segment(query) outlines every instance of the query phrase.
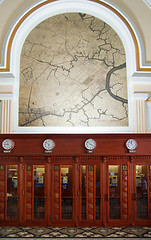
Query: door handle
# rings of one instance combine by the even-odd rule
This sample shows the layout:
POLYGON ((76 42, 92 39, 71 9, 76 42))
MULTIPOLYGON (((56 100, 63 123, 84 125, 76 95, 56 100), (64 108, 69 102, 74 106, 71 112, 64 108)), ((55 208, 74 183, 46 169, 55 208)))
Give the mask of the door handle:
POLYGON ((74 195, 72 197, 74 200, 74 195))

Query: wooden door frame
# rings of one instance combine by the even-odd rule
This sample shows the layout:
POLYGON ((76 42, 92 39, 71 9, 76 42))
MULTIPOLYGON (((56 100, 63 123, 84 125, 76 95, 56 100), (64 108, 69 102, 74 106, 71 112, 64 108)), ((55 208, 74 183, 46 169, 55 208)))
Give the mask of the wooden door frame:
POLYGON ((151 190, 151 165, 150 158, 146 156, 141 156, 143 157, 137 157, 133 159, 132 164, 132 171, 131 176, 132 174, 131 188, 132 192, 131 203, 131 214, 132 212, 131 221, 131 225, 134 226, 151 226, 151 201, 150 194, 149 194, 151 190), (147 186, 148 200, 148 219, 138 219, 137 216, 136 196, 136 165, 146 165, 147 167, 147 178, 148 182, 147 186))
POLYGON ((125 157, 108 157, 105 159, 106 167, 105 165, 106 171, 106 173, 104 177, 104 180, 106 184, 106 186, 104 190, 105 194, 105 200, 106 204, 105 209, 104 225, 107 226, 129 226, 130 224, 130 185, 130 167, 129 158, 125 157), (108 178, 109 174, 108 167, 110 165, 119 165, 120 167, 120 217, 121 215, 120 219, 110 219, 109 216, 109 182, 108 178), (122 214, 122 176, 123 166, 127 166, 127 175, 128 179, 127 192, 127 219, 124 219, 124 217, 122 214))
POLYGON ((61 157, 55 156, 51 158, 51 191, 52 189, 51 196, 51 200, 53 204, 51 204, 51 210, 50 208, 51 216, 51 220, 48 220, 48 225, 55 226, 76 226, 77 220, 76 222, 77 212, 77 199, 78 197, 76 189, 76 184, 74 184, 74 180, 76 175, 76 166, 75 159, 72 157, 61 157), (54 189, 55 189, 54 184, 54 166, 59 166, 59 178, 58 176, 59 185, 61 182, 61 176, 60 167, 63 165, 71 165, 72 167, 72 193, 73 197, 72 206, 72 218, 71 220, 67 220, 61 219, 61 185, 60 184, 59 186, 59 193, 58 191, 59 197, 59 204, 58 202, 59 212, 58 219, 55 219, 55 202, 54 189))
POLYGON ((46 159, 43 159, 39 157, 35 163, 35 161, 34 157, 30 158, 24 158, 23 163, 23 168, 22 166, 23 171, 22 173, 24 177, 22 185, 23 201, 25 207, 22 210, 22 216, 21 225, 28 226, 45 226, 47 225, 48 217, 48 213, 47 209, 48 203, 48 197, 47 184, 48 186, 47 180, 48 176, 47 169, 47 163, 46 159), (34 174, 33 176, 34 172, 33 166, 36 165, 43 165, 45 168, 45 188, 44 192, 45 196, 44 195, 45 201, 45 218, 43 219, 34 219, 34 188, 33 190, 34 182, 34 178, 33 180, 34 174), (26 220, 26 198, 27 194, 26 191, 27 173, 27 166, 31 166, 32 170, 31 169, 32 174, 31 178, 32 196, 32 219, 30 220, 26 220))
MULTIPOLYGON (((78 213, 77 226, 103 226, 103 186, 102 182, 103 178, 103 161, 102 157, 98 156, 93 156, 89 155, 89 156, 78 157, 78 162, 77 160, 78 165, 79 173, 78 171, 79 179, 79 187, 78 192, 79 190, 78 205, 78 213), (93 202, 94 206, 93 215, 94 219, 92 220, 84 219, 83 221, 81 218, 81 180, 81 165, 92 166, 94 167, 94 174, 93 178, 94 182, 94 187, 96 186, 96 167, 97 165, 100 166, 100 219, 98 220, 95 219, 95 207, 96 195, 96 191, 94 188, 93 196, 94 201, 93 202)), ((88 191, 88 189, 86 190, 88 191)), ((88 194, 88 192, 86 193, 88 194)))
POLYGON ((2 220, 0 220, 0 224, 3 226, 7 225, 11 226, 15 226, 20 224, 22 217, 22 205, 21 203, 22 199, 22 195, 20 189, 20 188, 22 184, 22 180, 20 171, 22 167, 22 165, 18 157, 14 157, 10 156, 11 157, 4 157, 4 158, 0 160, 0 165, 4 166, 4 219, 2 220), (17 165, 18 169, 17 173, 18 175, 18 180, 17 178, 18 183, 17 188, 17 219, 7 219, 7 166, 9 165, 17 165))
MULTIPOLYGON (((35 225, 64 226, 82 226, 83 223, 80 220, 80 195, 79 191, 80 177, 80 165, 95 165, 100 164, 102 173, 100 180, 100 185, 102 182, 102 199, 101 203, 102 207, 102 219, 96 223, 92 222, 92 226, 134 226, 146 226, 151 225, 151 198, 149 199, 148 206, 150 203, 150 209, 148 208, 150 218, 144 221, 140 220, 138 221, 135 216, 136 209, 136 205, 133 199, 135 193, 135 189, 134 184, 136 184, 135 169, 136 164, 147 165, 150 172, 150 178, 151 180, 151 160, 150 156, 135 156, 137 155, 129 156, 105 156, 105 157, 89 155, 81 156, 70 156, 64 157, 58 156, 54 156, 50 155, 40 156, 26 157, 8 156, 0 158, 0 164, 5 166, 5 182, 7 181, 6 174, 6 166, 12 164, 18 165, 18 221, 7 220, 1 221, 1 225, 26 225, 31 226, 35 225), (60 222, 54 221, 53 216, 53 210, 54 206, 51 204, 54 200, 53 191, 53 164, 68 165, 73 165, 74 192, 73 211, 73 221, 60 222), (45 209, 45 221, 35 222, 29 222, 29 223, 25 221, 25 189, 26 176, 25 178, 26 165, 45 165, 45 192, 46 196, 45 209), (118 220, 110 221, 107 215, 109 212, 107 197, 108 189, 108 165, 115 165, 128 165, 128 190, 128 219, 125 221, 118 220)), ((148 183, 150 184, 148 188, 148 195, 151 190, 151 181, 148 175, 148 183)), ((85 222, 85 226, 89 225, 89 221, 85 222)), ((5 195, 5 206, 7 200, 5 195)), ((5 193, 6 196, 6 190, 5 193)), ((5 214, 6 217, 6 211, 5 214)))

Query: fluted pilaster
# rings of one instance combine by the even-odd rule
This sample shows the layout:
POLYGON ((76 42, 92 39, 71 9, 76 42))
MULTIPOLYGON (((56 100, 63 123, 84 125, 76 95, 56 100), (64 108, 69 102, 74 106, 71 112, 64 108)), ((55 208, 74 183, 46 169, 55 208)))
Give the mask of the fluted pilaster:
POLYGON ((12 100, 1 100, 1 133, 11 133, 13 129, 12 128, 13 123, 11 122, 13 121, 12 114, 12 100))
POLYGON ((146 94, 138 94, 140 95, 135 95, 134 102, 134 106, 133 104, 134 110, 134 114, 133 118, 134 122, 134 132, 139 133, 146 133, 146 119, 145 106, 146 94))

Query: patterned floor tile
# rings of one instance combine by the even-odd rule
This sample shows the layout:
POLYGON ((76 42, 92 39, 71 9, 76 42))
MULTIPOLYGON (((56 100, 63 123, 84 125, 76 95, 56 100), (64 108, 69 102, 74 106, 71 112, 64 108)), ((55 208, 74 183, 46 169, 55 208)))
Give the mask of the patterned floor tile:
POLYGON ((145 230, 143 226, 142 228, 140 227, 130 227, 123 229, 123 231, 129 234, 135 234, 135 235, 140 237, 144 235, 144 234, 148 232, 148 231, 146 228, 145 230))
POLYGON ((41 228, 37 227, 33 227, 35 228, 25 229, 23 230, 27 230, 27 231, 35 236, 41 236, 45 234, 48 234, 49 236, 49 234, 54 232, 53 229, 44 227, 39 227, 41 228))
POLYGON ((95 233, 100 234, 100 235, 105 237, 116 232, 116 229, 108 227, 95 227, 97 228, 92 228, 92 230, 91 231, 95 233))
POLYGON ((80 227, 55 227, 11 227, 5 226, 7 227, 0 227, 0 239, 18 239, 16 240, 22 239, 20 240, 27 239, 36 239, 36 238, 44 240, 44 239, 48 240, 49 239, 70 239, 74 238, 78 239, 82 239, 86 238, 87 240, 90 239, 114 239, 122 239, 126 240, 127 239, 129 240, 135 238, 135 240, 140 238, 147 239, 151 239, 151 227, 129 227, 125 228, 119 227, 88 227, 84 228, 80 227))
POLYGON ((70 228, 63 227, 65 228, 62 228, 59 230, 60 232, 65 234, 69 237, 73 237, 74 235, 74 237, 79 234, 85 234, 83 233, 87 231, 87 230, 82 228, 76 227, 78 228, 72 227, 68 227, 70 228))

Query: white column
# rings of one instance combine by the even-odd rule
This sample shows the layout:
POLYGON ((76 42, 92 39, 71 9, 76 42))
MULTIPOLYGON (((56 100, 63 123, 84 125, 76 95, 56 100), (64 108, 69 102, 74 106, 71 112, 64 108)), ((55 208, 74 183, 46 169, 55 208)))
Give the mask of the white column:
POLYGON ((147 132, 150 132, 151 130, 151 96, 149 96, 146 101, 146 128, 147 132))
POLYGON ((12 115, 13 111, 12 110, 12 100, 8 99, 10 100, 1 100, 1 133, 10 133, 14 130, 12 128, 13 124, 13 120, 12 115))
POLYGON ((135 93, 134 96, 134 102, 133 106, 134 114, 133 118, 134 124, 134 132, 139 133, 146 133, 146 117, 145 106, 145 102, 148 96, 148 94, 142 93, 135 93))

